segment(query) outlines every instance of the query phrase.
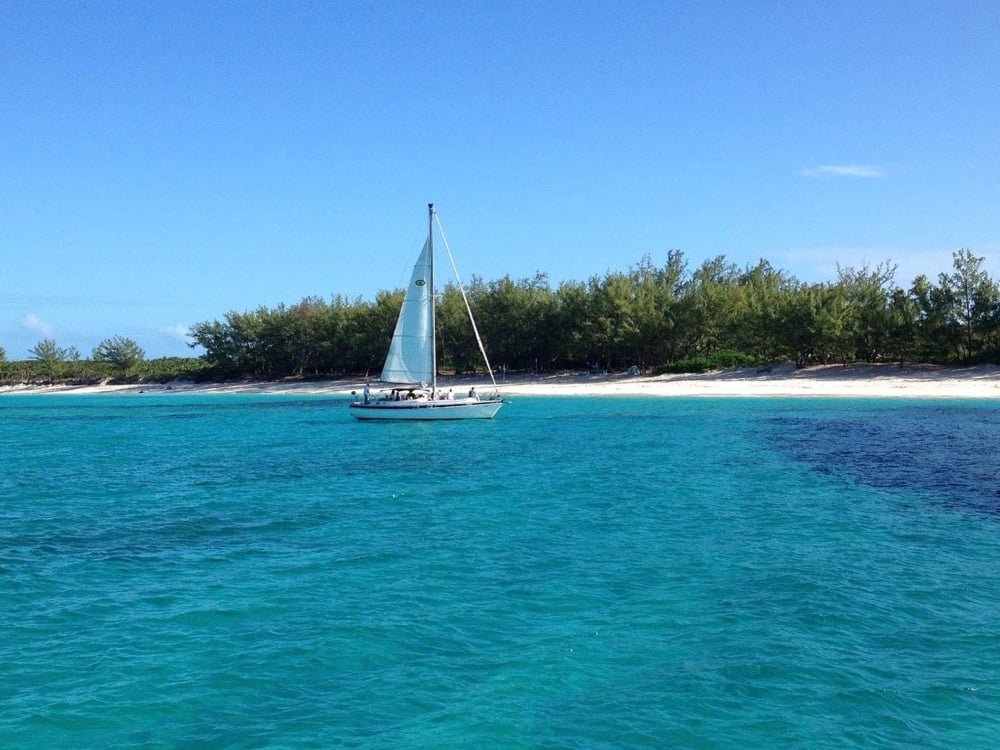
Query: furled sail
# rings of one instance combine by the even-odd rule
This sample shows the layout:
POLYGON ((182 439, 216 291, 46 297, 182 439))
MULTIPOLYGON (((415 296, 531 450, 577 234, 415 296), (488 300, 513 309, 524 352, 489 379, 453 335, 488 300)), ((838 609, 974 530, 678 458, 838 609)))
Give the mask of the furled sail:
POLYGON ((430 385, 434 376, 432 273, 431 242, 428 238, 415 265, 404 299, 381 376, 382 382, 430 385))

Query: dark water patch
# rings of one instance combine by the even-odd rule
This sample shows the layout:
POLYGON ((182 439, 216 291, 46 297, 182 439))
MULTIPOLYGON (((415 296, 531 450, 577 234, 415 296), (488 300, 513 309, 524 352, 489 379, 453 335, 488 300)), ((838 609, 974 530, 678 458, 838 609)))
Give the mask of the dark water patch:
POLYGON ((901 490, 931 497, 944 507, 1000 516, 1000 410, 991 405, 943 404, 924 402, 894 407, 863 408, 833 412, 797 413, 776 417, 768 421, 769 439, 775 448, 824 475, 842 475, 867 486, 888 490, 901 490))

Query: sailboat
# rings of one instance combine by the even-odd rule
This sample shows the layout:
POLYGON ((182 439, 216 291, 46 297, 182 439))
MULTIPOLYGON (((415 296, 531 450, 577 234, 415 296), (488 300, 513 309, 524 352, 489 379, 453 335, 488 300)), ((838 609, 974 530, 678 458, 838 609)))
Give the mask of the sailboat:
POLYGON ((504 403, 497 391, 497 385, 450 251, 442 230, 441 236, 468 312, 469 319, 493 386, 493 395, 481 398, 473 388, 465 395, 453 397, 451 390, 444 392, 438 387, 436 343, 434 240, 435 220, 441 229, 433 204, 428 204, 428 236, 412 272, 379 381, 392 386, 377 396, 371 395, 367 384, 363 395, 350 405, 350 413, 359 420, 434 420, 489 419, 494 417, 504 403))

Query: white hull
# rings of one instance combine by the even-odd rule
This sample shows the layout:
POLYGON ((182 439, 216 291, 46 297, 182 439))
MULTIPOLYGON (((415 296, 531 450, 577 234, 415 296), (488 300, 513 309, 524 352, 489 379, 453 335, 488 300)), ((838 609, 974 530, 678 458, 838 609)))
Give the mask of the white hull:
POLYGON ((479 400, 473 399, 431 401, 426 400, 410 401, 372 401, 367 404, 360 402, 352 403, 350 407, 351 415, 360 420, 408 420, 431 421, 473 419, 492 419, 503 405, 502 399, 479 400))

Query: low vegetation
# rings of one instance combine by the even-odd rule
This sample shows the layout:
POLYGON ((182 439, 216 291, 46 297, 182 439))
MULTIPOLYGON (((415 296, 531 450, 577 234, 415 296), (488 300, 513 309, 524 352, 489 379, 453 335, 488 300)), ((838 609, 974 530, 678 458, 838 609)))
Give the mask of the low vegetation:
POLYGON ((130 340, 115 336, 115 340, 107 340, 97 347, 90 359, 83 359, 74 348, 65 349, 58 347, 53 340, 44 340, 30 350, 31 360, 8 361, 0 355, 0 382, 15 383, 60 383, 64 384, 127 383, 166 383, 179 380, 205 380, 208 376, 205 360, 198 358, 166 357, 146 360, 140 347, 130 340), (116 343, 125 346, 120 350, 113 346, 110 350, 104 345, 116 343))

